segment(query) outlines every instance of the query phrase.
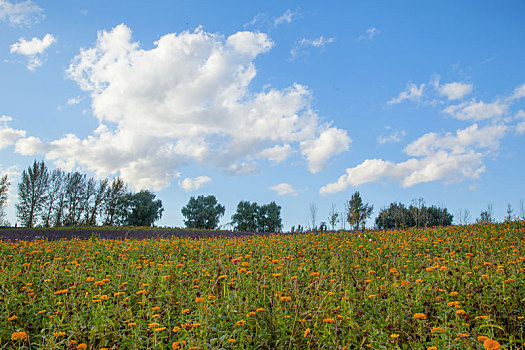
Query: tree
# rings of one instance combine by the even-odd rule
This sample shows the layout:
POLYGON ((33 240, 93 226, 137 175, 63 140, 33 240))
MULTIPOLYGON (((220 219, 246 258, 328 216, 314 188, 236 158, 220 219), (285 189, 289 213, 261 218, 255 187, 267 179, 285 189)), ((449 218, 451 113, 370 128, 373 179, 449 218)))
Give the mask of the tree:
POLYGON ((493 210, 493 207, 491 203, 488 203, 487 208, 487 210, 483 211, 480 214, 480 216, 477 220, 476 218, 476 223, 493 223, 494 221, 492 214, 493 210))
POLYGON ((149 191, 143 190, 134 194, 128 194, 126 197, 127 207, 126 224, 132 226, 152 226, 155 221, 159 220, 162 216, 163 208, 161 200, 155 200, 156 195, 149 191))
POLYGON ((103 203, 104 221, 104 225, 111 226, 122 224, 125 219, 125 206, 126 208, 125 198, 127 194, 127 187, 122 179, 118 178, 114 178, 110 186, 106 189, 105 202, 103 203))
POLYGON ((349 212, 348 210, 347 220, 350 225, 353 229, 357 229, 362 228, 364 229, 367 218, 369 218, 373 210, 373 206, 368 204, 364 204, 358 191, 356 191, 352 196, 348 204, 349 212))
POLYGON ((258 211, 257 221, 258 225, 258 232, 280 232, 282 229, 282 221, 280 211, 281 211, 281 207, 277 205, 273 200, 271 203, 261 206, 258 211))
POLYGON ((336 207, 334 203, 333 202, 329 213, 329 215, 328 220, 332 228, 332 232, 335 228, 335 226, 339 221, 339 214, 336 210, 336 207))
POLYGON ((508 204, 507 207, 506 215, 505 217, 505 221, 508 222, 512 221, 514 217, 513 214, 513 210, 511 204, 508 204))
POLYGON ((6 225, 5 217, 5 213, 4 209, 7 204, 8 196, 8 194, 10 183, 8 180, 8 175, 6 174, 0 178, 0 226, 8 225, 6 225))
POLYGON ((32 166, 22 172, 20 183, 18 185, 18 198, 19 202, 16 206, 16 214, 23 226, 29 227, 33 227, 36 223, 42 207, 46 200, 46 191, 49 180, 49 173, 47 168, 43 161, 39 163, 35 160, 32 166))
POLYGON ((249 232, 258 232, 257 219, 259 208, 256 202, 252 203, 248 201, 240 201, 238 204, 236 213, 231 217, 234 228, 236 231, 249 232))
POLYGON ((199 195, 197 198, 191 197, 187 205, 180 210, 186 220, 184 222, 187 228, 214 229, 218 226, 220 217, 224 215, 225 211, 225 207, 218 203, 216 197, 212 195, 206 196, 199 195))
POLYGON ((43 205, 42 212, 42 223, 44 227, 50 227, 52 223, 52 219, 53 213, 59 210, 62 212, 63 206, 63 202, 64 196, 60 197, 63 191, 63 182, 65 177, 65 173, 61 169, 56 169, 51 172, 50 179, 48 185, 46 189, 46 199, 43 205))
POLYGON ((69 226, 79 226, 84 207, 84 203, 87 192, 87 186, 86 175, 78 172, 66 174, 65 187, 65 202, 66 214, 64 222, 64 225, 69 226))
POLYGON ((394 203, 390 203, 389 207, 381 209, 375 221, 377 228, 382 229, 403 229, 409 227, 413 227, 415 223, 409 209, 405 205, 401 203, 394 203))
POLYGON ((107 196, 107 191, 109 182, 107 177, 99 182, 94 199, 93 203, 87 214, 87 218, 86 223, 89 226, 95 226, 97 223, 97 217, 99 213, 103 210, 102 206, 107 196))
POLYGON ((470 212, 468 209, 460 208, 458 212, 458 221, 459 225, 465 225, 469 223, 470 221, 470 212))
POLYGON ((317 207, 315 203, 313 202, 311 202, 309 208, 309 213, 308 220, 310 224, 310 229, 313 231, 317 229, 316 225, 317 217, 317 207))

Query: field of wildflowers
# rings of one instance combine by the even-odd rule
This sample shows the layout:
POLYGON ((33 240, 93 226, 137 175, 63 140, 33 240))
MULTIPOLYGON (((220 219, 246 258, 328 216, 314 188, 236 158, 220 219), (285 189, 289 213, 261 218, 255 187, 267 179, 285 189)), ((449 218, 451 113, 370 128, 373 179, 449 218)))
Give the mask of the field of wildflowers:
POLYGON ((525 227, 522 221, 513 223, 397 231, 343 232, 197 239, 183 238, 134 240, 111 240, 107 239, 0 242, 0 349, 346 349, 362 348, 385 349, 479 349, 518 348, 525 344, 525 227))

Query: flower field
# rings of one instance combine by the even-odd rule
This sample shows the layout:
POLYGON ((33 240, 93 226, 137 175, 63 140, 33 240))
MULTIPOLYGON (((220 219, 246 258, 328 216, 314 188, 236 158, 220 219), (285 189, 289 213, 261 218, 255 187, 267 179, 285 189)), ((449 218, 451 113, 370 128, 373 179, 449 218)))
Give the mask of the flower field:
POLYGON ((522 222, 494 225, 462 226, 422 230, 318 233, 197 239, 186 238, 132 240, 111 240, 107 239, 0 242, 0 349, 320 349, 389 348, 426 349, 519 349, 525 342, 525 228, 522 222))

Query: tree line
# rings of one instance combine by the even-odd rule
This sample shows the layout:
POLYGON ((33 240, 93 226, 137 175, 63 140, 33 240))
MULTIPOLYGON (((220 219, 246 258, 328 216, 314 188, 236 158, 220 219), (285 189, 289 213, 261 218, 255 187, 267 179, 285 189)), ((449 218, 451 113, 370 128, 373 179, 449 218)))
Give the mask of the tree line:
POLYGON ((35 161, 32 165, 22 172, 20 181, 18 185, 18 204, 16 204, 16 215, 22 226, 31 227, 92 226, 100 225, 111 226, 126 225, 149 226, 162 217, 163 208, 161 200, 155 200, 156 195, 146 189, 136 193, 129 191, 123 180, 117 177, 111 180, 106 178, 98 181, 79 172, 67 172, 61 169, 49 170, 43 161, 35 161))
MULTIPOLYGON (((164 210, 161 202, 152 191, 144 190, 135 193, 130 190, 121 178, 96 180, 77 171, 67 172, 60 169, 49 170, 44 162, 35 160, 32 165, 22 172, 18 188, 18 204, 16 204, 16 215, 22 226, 29 227, 93 226, 151 226, 161 218, 164 210)), ((381 209, 374 221, 376 229, 403 229, 411 227, 451 226, 454 217, 447 209, 439 206, 427 206, 422 198, 417 198, 409 206, 399 202, 393 202, 381 209)), ((236 211, 231 217, 231 221, 227 226, 237 231, 252 232, 282 232, 281 207, 274 202, 262 205, 243 200, 238 203, 236 211)), ((325 232, 330 224, 332 231, 339 222, 344 229, 347 223, 351 229, 364 229, 367 221, 373 212, 373 206, 364 202, 357 190, 345 204, 343 211, 338 212, 333 203, 327 221, 317 222, 317 206, 312 202, 307 220, 310 222, 307 228, 292 226, 291 231, 320 230, 325 232)), ((217 229, 221 218, 225 213, 225 207, 219 203, 214 195, 201 196, 189 198, 188 204, 181 209, 186 227, 192 229, 217 229)), ((10 183, 5 174, 0 179, 0 226, 10 226, 5 219, 5 211, 10 183)), ((495 222, 492 213, 492 205, 489 203, 487 210, 482 211, 476 222, 481 223, 495 222)), ((457 220, 461 224, 469 223, 470 215, 468 210, 460 209, 457 220)), ((507 210, 506 221, 516 218, 509 203, 507 210)), ((522 220, 524 215, 524 204, 522 199, 520 211, 522 220)))

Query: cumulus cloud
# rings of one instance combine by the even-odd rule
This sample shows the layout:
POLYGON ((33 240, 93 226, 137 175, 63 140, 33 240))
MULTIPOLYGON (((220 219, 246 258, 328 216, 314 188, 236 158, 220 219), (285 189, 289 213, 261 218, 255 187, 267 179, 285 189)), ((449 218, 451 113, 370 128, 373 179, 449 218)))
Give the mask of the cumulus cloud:
POLYGON ((482 101, 477 102, 476 99, 468 102, 464 102, 458 105, 452 105, 447 107, 442 111, 447 114, 448 114, 457 119, 467 121, 478 121, 487 119, 498 118, 502 116, 507 112, 509 105, 501 101, 497 101, 490 103, 486 103, 482 101))
POLYGON ((371 182, 378 182, 386 178, 399 181, 403 187, 409 187, 419 183, 441 180, 447 182, 460 181, 464 179, 477 179, 485 169, 482 159, 485 154, 481 150, 496 150, 499 146, 499 141, 504 135, 507 129, 506 125, 494 125, 480 128, 475 124, 464 129, 457 130, 455 134, 449 133, 442 135, 434 133, 427 133, 408 145, 404 150, 406 154, 413 157, 405 161, 397 163, 380 159, 367 159, 357 166, 346 169, 345 173, 334 183, 327 184, 320 189, 320 194, 324 195, 344 191, 350 186, 356 186, 371 182))
POLYGON ((51 34, 47 34, 41 39, 34 37, 30 40, 27 40, 21 37, 18 42, 11 45, 10 49, 10 53, 15 53, 21 55, 27 56, 28 62, 27 68, 33 71, 44 63, 42 56, 45 52, 49 46, 56 42, 56 38, 51 34))
POLYGON ((6 124, 14 119, 11 117, 5 115, 1 115, 0 118, 0 150, 14 144, 17 139, 25 137, 26 132, 23 130, 19 130, 11 128, 6 124))
POLYGON ((450 100, 454 100, 463 98, 466 95, 472 92, 473 88, 473 84, 468 84, 457 82, 452 82, 439 86, 439 92, 442 96, 446 96, 450 100))
POLYGON ((284 162, 294 152, 292 148, 288 143, 284 145, 276 145, 270 148, 265 149, 259 153, 259 156, 264 159, 267 159, 276 163, 284 162))
POLYGON ((269 187, 272 191, 275 191, 278 195, 282 196, 283 195, 291 195, 295 196, 298 195, 299 191, 293 188, 293 186, 287 183, 280 183, 280 184, 269 187))
POLYGON ((256 159, 263 157, 277 162, 294 150, 300 149, 311 172, 319 171, 329 158, 348 148, 350 140, 345 131, 322 122, 311 106, 311 92, 306 86, 295 84, 287 88, 251 92, 249 86, 256 73, 254 61, 258 55, 268 52, 274 44, 266 34, 244 31, 225 37, 205 32, 201 27, 192 32, 173 33, 162 36, 151 49, 143 49, 138 42, 133 41, 131 29, 122 23, 109 31, 100 31, 93 47, 84 49, 73 59, 67 71, 68 76, 90 95, 93 115, 98 119, 99 126, 91 135, 83 139, 71 134, 50 142, 23 139, 16 142, 19 153, 44 153, 47 158, 62 166, 77 166, 101 176, 119 173, 133 187, 159 189, 168 186, 180 167, 189 162, 194 161, 221 169, 230 174, 238 175, 254 173, 257 168, 256 159), (328 135, 334 135, 328 146, 324 140, 328 135))
POLYGON ((349 138, 345 130, 333 128, 328 128, 322 132, 318 138, 309 140, 302 141, 300 144, 301 152, 306 158, 308 162, 308 168, 312 173, 316 173, 322 170, 330 157, 348 150, 352 140, 349 138))
POLYGON ((381 32, 381 31, 374 27, 373 27, 366 30, 365 34, 359 36, 358 39, 359 41, 366 40, 370 40, 372 39, 381 32))
POLYGON ((404 101, 404 100, 408 100, 417 101, 421 99, 425 85, 424 83, 419 86, 419 87, 413 83, 409 83, 409 84, 404 92, 403 90, 397 97, 393 98, 386 103, 389 104, 398 104, 404 101))
POLYGON ((310 48, 322 48, 326 45, 335 41, 335 37, 327 38, 320 36, 319 38, 313 39, 302 38, 302 39, 296 42, 290 53, 293 59, 300 55, 305 53, 310 48))
POLYGON ((44 17, 42 9, 36 4, 30 0, 14 2, 11 2, 7 0, 0 0, 0 20, 8 22, 11 26, 25 26, 29 27, 34 24, 40 21, 44 17))
POLYGON ((197 190, 201 188, 205 184, 212 181, 212 178, 207 176, 198 176, 200 177, 192 178, 186 178, 181 181, 178 182, 179 186, 183 189, 188 192, 197 190))

